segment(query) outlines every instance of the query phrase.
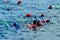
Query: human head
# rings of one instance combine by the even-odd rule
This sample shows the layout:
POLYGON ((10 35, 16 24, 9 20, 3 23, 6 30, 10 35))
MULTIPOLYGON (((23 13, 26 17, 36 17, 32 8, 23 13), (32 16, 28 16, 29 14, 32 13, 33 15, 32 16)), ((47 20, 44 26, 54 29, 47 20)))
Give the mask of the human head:
POLYGON ((49 21, 51 20, 46 20, 47 23, 51 22, 49 21))
POLYGON ((40 14, 39 17, 44 17, 45 15, 44 14, 40 14))

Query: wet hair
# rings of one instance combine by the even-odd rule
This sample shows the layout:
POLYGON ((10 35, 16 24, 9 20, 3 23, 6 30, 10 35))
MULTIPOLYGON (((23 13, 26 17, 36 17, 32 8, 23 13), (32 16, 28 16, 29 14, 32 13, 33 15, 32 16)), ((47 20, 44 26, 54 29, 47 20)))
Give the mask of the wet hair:
POLYGON ((33 24, 36 24, 38 22, 35 20, 34 19, 33 24))
POLYGON ((16 27, 16 23, 12 23, 14 24, 12 25, 16 27))
POLYGON ((49 20, 45 21, 48 23, 51 21, 49 20))

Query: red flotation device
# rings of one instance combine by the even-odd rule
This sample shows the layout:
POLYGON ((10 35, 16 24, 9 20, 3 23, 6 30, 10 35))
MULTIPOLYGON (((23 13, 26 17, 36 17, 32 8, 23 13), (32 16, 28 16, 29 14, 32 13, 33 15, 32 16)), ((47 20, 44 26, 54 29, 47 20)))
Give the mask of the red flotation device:
POLYGON ((25 17, 31 17, 31 14, 29 13, 25 15, 27 16, 25 17))
POLYGON ((30 26, 34 27, 36 25, 33 24, 30 26))

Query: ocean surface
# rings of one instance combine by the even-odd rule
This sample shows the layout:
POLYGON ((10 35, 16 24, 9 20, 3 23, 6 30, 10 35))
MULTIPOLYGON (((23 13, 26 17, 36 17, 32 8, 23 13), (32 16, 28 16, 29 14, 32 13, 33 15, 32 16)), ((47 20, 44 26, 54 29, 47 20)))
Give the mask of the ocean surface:
POLYGON ((0 40, 60 40, 60 0, 22 0, 22 4, 18 5, 15 4, 19 1, 15 0, 9 0, 9 3, 8 4, 4 3, 6 0, 0 0, 0 40), (32 13, 30 14, 34 15, 38 17, 40 13, 41 14, 42 13, 46 15, 45 19, 50 19, 51 23, 52 24, 46 24, 42 27, 43 31, 40 30, 40 28, 37 28, 37 32, 35 32, 27 27, 26 24, 26 23, 30 22, 28 23, 32 23, 32 20, 30 20, 34 18, 27 18, 24 16, 28 13, 32 13), (16 28, 11 26, 11 25, 13 22, 17 22, 20 26, 20 29, 16 30, 15 31, 16 28), (58 6, 58 7, 59 8, 55 7, 52 9, 48 9, 49 5, 58 6), (8 29, 4 24, 3 22, 6 21, 9 25, 8 29), (11 11, 7 11, 8 7, 10 10, 11 11), (25 21, 23 23, 23 20, 27 20, 25 21), (37 8, 32 8, 35 7, 37 8))

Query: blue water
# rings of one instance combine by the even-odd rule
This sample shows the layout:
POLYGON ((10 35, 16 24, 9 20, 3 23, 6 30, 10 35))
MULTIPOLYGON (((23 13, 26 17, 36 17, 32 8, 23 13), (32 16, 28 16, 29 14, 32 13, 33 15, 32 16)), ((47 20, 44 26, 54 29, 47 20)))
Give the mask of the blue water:
POLYGON ((58 9, 54 8, 49 10, 48 7, 49 5, 60 6, 60 0, 22 0, 22 4, 18 6, 17 4, 16 6, 17 0, 9 0, 9 2, 11 3, 7 4, 2 3, 7 0, 0 0, 0 4, 1 2, 0 7, 0 40, 60 40, 60 8, 58 9), (31 30, 28 28, 27 27, 25 24, 29 21, 31 24, 32 22, 32 20, 30 20, 34 18, 26 18, 24 19, 24 17, 27 13, 31 13, 33 15, 39 16, 39 14, 44 13, 46 15, 45 19, 50 19, 52 23, 51 24, 47 24, 42 27, 42 29, 44 29, 42 32, 39 27, 38 29, 37 27, 37 32, 35 32, 31 30), (11 25, 14 21, 15 22, 19 23, 20 27, 21 25, 20 29, 16 30, 18 31, 14 30, 17 29, 15 27, 11 27, 10 23, 11 25), (5 21, 7 21, 10 27, 9 28, 5 28, 7 27, 2 23, 5 21), (27 21, 23 22, 16 22, 20 20, 25 20, 27 21), (7 11, 7 8, 10 8, 11 10, 12 11, 7 11), (30 8, 32 7, 36 6, 35 7, 37 8, 30 8), (19 11, 19 9, 20 9, 20 10, 19 11))

